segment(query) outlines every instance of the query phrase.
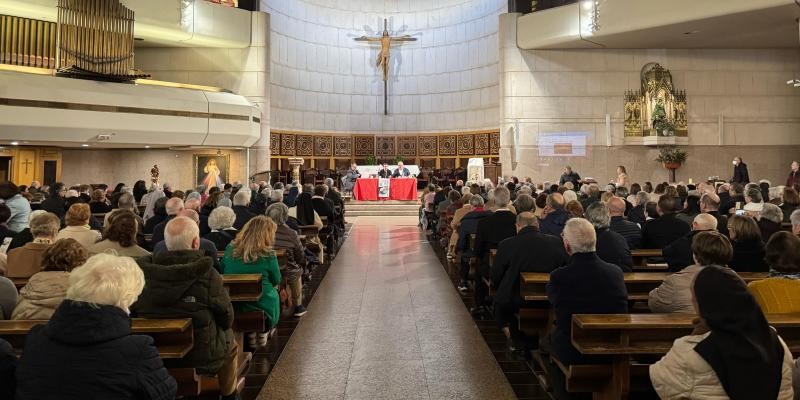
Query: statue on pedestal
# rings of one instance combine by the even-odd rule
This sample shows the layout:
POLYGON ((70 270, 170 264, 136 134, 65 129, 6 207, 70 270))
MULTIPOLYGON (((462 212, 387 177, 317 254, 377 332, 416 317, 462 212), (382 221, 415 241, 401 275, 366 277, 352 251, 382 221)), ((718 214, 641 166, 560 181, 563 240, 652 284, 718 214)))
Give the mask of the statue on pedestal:
POLYGON ((150 171, 151 175, 151 181, 152 185, 158 185, 159 183, 159 169, 156 163, 150 171))

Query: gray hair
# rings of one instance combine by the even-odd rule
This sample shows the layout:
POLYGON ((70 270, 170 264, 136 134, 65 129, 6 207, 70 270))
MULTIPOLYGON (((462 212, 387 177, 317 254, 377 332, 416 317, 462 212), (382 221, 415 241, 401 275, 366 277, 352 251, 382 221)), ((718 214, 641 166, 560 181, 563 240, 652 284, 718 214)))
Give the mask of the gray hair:
POLYGON ((481 207, 484 205, 484 201, 482 197, 479 195, 474 195, 469 199, 469 204, 473 206, 474 207, 481 207))
POLYGON ((284 188, 284 184, 281 182, 276 182, 273 186, 273 190, 283 190, 284 188))
POLYGON ((780 224, 783 220, 783 213, 781 209, 776 205, 769 203, 765 203, 760 214, 760 219, 764 219, 780 224))
POLYGON ((509 203, 510 199, 510 192, 505 186, 499 186, 493 190, 494 196, 494 201, 496 206, 500 208, 507 207, 509 203))
POLYGON ((276 203, 281 203, 283 200, 283 191, 277 190, 273 190, 270 196, 270 200, 276 203))
POLYGON ((179 216, 169 221, 165 228, 164 235, 164 239, 166 246, 169 251, 184 250, 191 250, 193 241, 199 237, 199 227, 197 223, 188 217, 179 216))
POLYGON ((266 216, 272 220, 276 225, 285 225, 288 219, 288 207, 281 202, 271 204, 271 205, 267 207, 266 212, 266 216))
MULTIPOLYGON (((562 195, 564 198, 565 204, 578 199, 578 197, 576 193, 572 190, 566 190, 562 195)), ((566 182, 569 183, 571 182, 566 182)))
POLYGON ((646 205, 650 198, 650 197, 648 193, 644 191, 641 191, 636 194, 637 204, 638 205, 646 206, 644 205, 646 205))
POLYGON ((58 233, 61 226, 59 218, 54 213, 44 212, 33 216, 30 220, 29 226, 31 235, 35 238, 38 237, 55 237, 58 233))
POLYGON ((514 203, 517 213, 523 213, 527 211, 532 211, 535 207, 535 202, 533 198, 528 194, 522 193, 524 194, 518 194, 515 203, 514 203))
POLYGON ((135 200, 133 195, 129 193, 124 193, 119 197, 118 202, 118 208, 132 210, 136 209, 135 208, 135 200))
POLYGON ((225 207, 232 208, 232 201, 227 197, 223 197, 221 196, 217 201, 217 207, 225 207))
POLYGON ((792 225, 800 225, 800 209, 793 211, 791 215, 790 216, 790 220, 792 225))
POLYGON ((604 229, 609 227, 610 223, 610 216, 609 211, 607 207, 603 202, 597 202, 590 205, 585 211, 584 215, 587 220, 597 229, 604 229))
POLYGON ((249 191, 245 191, 239 190, 234 196, 233 201, 233 205, 236 206, 247 206, 250 201, 250 195, 249 191))
POLYGON ((525 211, 527 212, 520 212, 517 216, 516 221, 516 225, 521 228, 532 226, 539 227, 538 219, 533 213, 525 211))
POLYGON ((563 230, 563 237, 568 242, 573 254, 574 253, 588 253, 596 251, 596 233, 592 224, 584 218, 573 218, 568 220, 563 230))
POLYGON ((217 230, 221 230, 232 227, 236 219, 236 216, 234 212, 231 208, 224 206, 218 206, 211 212, 208 218, 208 224, 210 229, 217 230))
POLYGON ((716 230, 718 225, 718 221, 715 217, 710 214, 704 213, 696 215, 693 221, 696 226, 697 226, 698 230, 716 230))
POLYGON ((327 178, 324 180, 324 184, 328 186, 329 188, 333 188, 334 186, 334 180, 331 178, 327 178))
POLYGON ((100 253, 89 258, 84 265, 73 270, 69 275, 69 284, 66 294, 66 299, 85 302, 95 305, 112 305, 127 312, 131 304, 135 302, 142 291, 145 283, 144 275, 141 269, 131 257, 122 257, 105 253, 100 253))

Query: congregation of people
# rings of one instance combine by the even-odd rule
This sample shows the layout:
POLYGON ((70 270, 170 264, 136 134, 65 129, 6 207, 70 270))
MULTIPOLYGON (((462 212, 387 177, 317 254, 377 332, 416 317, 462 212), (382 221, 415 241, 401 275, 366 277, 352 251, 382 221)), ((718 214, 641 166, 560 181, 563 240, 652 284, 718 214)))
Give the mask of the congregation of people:
MULTIPOLYGON (((726 182, 711 180, 695 184, 633 183, 622 165, 617 168, 617 177, 606 185, 584 180, 568 166, 558 181, 536 183, 530 178, 505 177, 495 184, 490 180, 442 185, 432 182, 420 196, 420 226, 440 245, 459 270, 458 290, 473 297, 471 312, 475 318, 493 320, 506 337, 510 354, 530 358, 530 351, 552 355, 565 365, 596 363, 598 357, 584 355, 574 347, 571 335, 573 314, 626 314, 631 310, 623 273, 634 271, 632 250, 657 249, 662 256, 647 259, 648 264, 661 265, 671 273, 648 295, 649 312, 697 314, 694 333, 676 340, 672 349, 649 369, 653 390, 663 399, 713 398, 752 399, 793 399, 792 374, 797 372, 790 350, 766 320, 765 313, 800 313, 800 175, 795 161, 785 185, 773 186, 769 181, 750 182, 746 166, 738 156, 734 161, 734 177, 726 182), (518 328, 522 303, 520 274, 526 272, 550 273, 546 294, 554 312, 555 324, 546 336, 530 338, 518 328), (747 284, 737 273, 761 272, 769 276, 747 284)), ((562 396, 571 396, 561 387, 562 396)))
POLYGON ((248 187, 235 183, 218 187, 175 190, 168 184, 153 184, 148 188, 143 180, 130 187, 122 183, 113 188, 103 185, 66 186, 62 184, 18 186, 10 182, 0 182, 0 320, 38 320, 43 322, 29 330, 19 360, 12 345, 0 338, 0 398, 33 399, 64 398, 110 399, 175 399, 178 385, 165 367, 194 368, 198 374, 217 376, 221 399, 240 399, 237 389, 238 357, 243 346, 253 349, 266 346, 281 318, 301 318, 307 313, 303 299, 304 286, 325 257, 333 255, 344 237, 344 200, 331 179, 320 185, 251 183, 248 187), (165 319, 191 318, 193 345, 189 353, 177 360, 161 360, 151 337, 131 333, 131 318, 165 319), (222 277, 237 274, 261 274, 261 294, 257 301, 232 302, 222 277), (246 332, 244 343, 237 343, 233 330, 234 313, 255 311, 264 313, 264 331, 246 332), (300 231, 308 227, 320 234, 307 239, 300 231), (286 252, 286 262, 279 264, 276 251, 286 252))

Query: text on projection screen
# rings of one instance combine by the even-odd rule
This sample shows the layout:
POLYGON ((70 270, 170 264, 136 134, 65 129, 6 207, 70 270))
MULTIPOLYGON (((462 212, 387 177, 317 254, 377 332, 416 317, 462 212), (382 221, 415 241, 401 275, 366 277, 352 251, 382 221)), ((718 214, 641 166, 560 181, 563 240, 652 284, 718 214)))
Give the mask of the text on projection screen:
POLYGON ((570 132, 568 133, 544 133, 539 135, 538 140, 539 157, 586 157, 586 151, 588 132, 570 132))

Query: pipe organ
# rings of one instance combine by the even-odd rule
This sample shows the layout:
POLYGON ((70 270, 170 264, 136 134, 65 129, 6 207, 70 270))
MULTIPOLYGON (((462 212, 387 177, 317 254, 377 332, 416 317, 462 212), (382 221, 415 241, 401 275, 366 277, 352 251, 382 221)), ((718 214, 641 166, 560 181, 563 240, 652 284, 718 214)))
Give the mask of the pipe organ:
POLYGON ((7 64, 30 67, 45 68, 56 68, 56 23, 0 14, 0 64, 7 64))

